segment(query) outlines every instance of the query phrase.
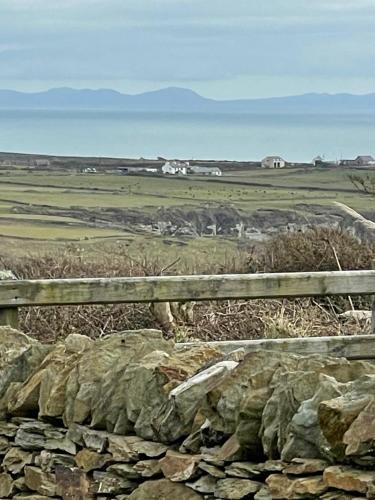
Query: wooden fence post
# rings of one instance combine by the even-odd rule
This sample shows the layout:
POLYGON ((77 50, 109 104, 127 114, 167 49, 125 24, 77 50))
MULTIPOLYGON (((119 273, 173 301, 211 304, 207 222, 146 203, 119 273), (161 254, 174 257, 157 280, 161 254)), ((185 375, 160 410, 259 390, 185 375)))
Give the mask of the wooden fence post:
POLYGON ((19 325, 18 314, 18 309, 19 308, 16 307, 12 308, 0 308, 0 326, 9 326, 13 328, 18 329, 19 325))
MULTIPOLYGON (((18 329, 19 325, 18 312, 18 307, 7 307, 5 308, 0 308, 0 326, 9 326, 13 328, 18 329)), ((12 271, 8 270, 0 270, 0 280, 16 280, 17 278, 12 271)))

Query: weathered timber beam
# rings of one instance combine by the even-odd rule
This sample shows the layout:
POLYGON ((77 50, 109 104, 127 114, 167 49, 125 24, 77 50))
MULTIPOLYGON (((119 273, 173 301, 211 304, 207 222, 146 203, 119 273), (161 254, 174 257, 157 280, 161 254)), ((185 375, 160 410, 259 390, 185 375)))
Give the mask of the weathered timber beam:
POLYGON ((10 307, 40 305, 61 305, 115 303, 123 303, 203 300, 279 298, 336 295, 368 295, 375 294, 375 270, 370 271, 357 271, 302 273, 283 273, 232 275, 210 275, 116 278, 67 279, 0 281, 0 307, 10 307))
MULTIPOLYGON (((367 360, 375 359, 375 337, 371 335, 361 335, 357 336, 317 337, 300 338, 249 340, 208 342, 204 345, 214 347, 226 354, 237 349, 244 349, 246 353, 254 352, 262 350, 266 350, 285 353, 306 355, 319 354, 324 356, 343 357, 353 360, 367 360)), ((184 349, 191 346, 200 345, 199 343, 192 342, 176 344, 178 349, 184 349)))

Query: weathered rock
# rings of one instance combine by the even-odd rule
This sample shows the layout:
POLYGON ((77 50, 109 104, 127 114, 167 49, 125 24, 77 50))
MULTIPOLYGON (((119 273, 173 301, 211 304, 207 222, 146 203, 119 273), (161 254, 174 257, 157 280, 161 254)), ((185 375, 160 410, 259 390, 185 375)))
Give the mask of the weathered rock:
POLYGON ((331 464, 323 460, 317 459, 304 459, 294 458, 290 464, 287 465, 286 464, 282 472, 286 474, 299 475, 315 474, 323 471, 331 464))
POLYGON ((151 458, 159 457, 167 451, 168 447, 164 444, 145 440, 137 436, 128 436, 112 435, 114 434, 108 436, 108 450, 112 455, 114 459, 126 462, 131 461, 138 461, 142 455, 151 458))
POLYGON ((370 485, 375 482, 375 471, 366 471, 346 466, 332 466, 327 468, 326 468, 323 475, 325 484, 330 487, 350 492, 357 492, 366 494, 370 485))
POLYGON ((267 473, 274 472, 282 472, 286 466, 286 463, 280 460, 267 460, 267 461, 263 463, 257 464, 257 467, 260 472, 269 472, 267 473))
POLYGON ((9 472, 13 474, 19 474, 27 464, 31 464, 33 460, 33 454, 31 453, 16 447, 11 447, 7 453, 4 457, 2 462, 2 466, 6 472, 9 472))
POLYGON ((91 348, 87 349, 68 377, 66 388, 66 402, 64 416, 64 421, 68 426, 72 423, 82 423, 91 419, 91 426, 99 426, 111 432, 126 433, 132 430, 133 424, 127 420, 126 405, 129 387, 124 391, 125 377, 128 365, 142 359, 146 354, 159 350, 171 354, 174 344, 163 339, 162 333, 154 330, 144 330, 132 332, 125 332, 107 337, 96 341, 91 348))
POLYGON ((129 464, 125 463, 124 464, 120 463, 121 464, 116 464, 109 466, 106 470, 110 473, 114 474, 122 478, 127 479, 138 479, 142 476, 136 471, 133 464, 129 464))
POLYGON ((225 468, 226 475, 231 476, 248 479, 253 479, 260 475, 260 472, 257 464, 249 462, 234 462, 225 468))
POLYGON ((133 491, 138 485, 134 482, 120 477, 116 475, 105 472, 94 471, 93 475, 93 479, 92 492, 96 494, 111 495, 117 495, 119 494, 133 491))
POLYGON ((264 486, 254 495, 254 500, 272 500, 273 497, 272 496, 270 492, 269 488, 264 486))
POLYGON ((40 450, 44 449, 47 441, 44 435, 29 432, 25 431, 21 428, 17 432, 15 439, 15 444, 20 447, 26 450, 40 450))
POLYGON ((19 498, 25 500, 45 500, 58 499, 58 497, 49 497, 41 495, 37 495, 21 493, 22 494, 18 494, 13 498, 19 498))
POLYGON ((64 341, 66 352, 71 353, 81 353, 87 349, 92 348, 94 343, 93 339, 84 335, 73 333, 75 334, 70 334, 66 337, 64 341))
MULTIPOLYGON (((340 460, 344 458, 346 445, 344 441, 344 436, 360 413, 367 407, 369 407, 370 414, 374 407, 369 404, 371 400, 370 394, 374 394, 375 388, 375 376, 365 376, 355 381, 346 385, 343 394, 339 397, 321 402, 318 409, 319 423, 323 433, 330 446, 335 457, 340 460)), ((350 442, 351 455, 359 452, 361 443, 356 440, 356 433, 357 425, 352 432, 348 434, 347 438, 350 442)), ((369 444, 371 448, 371 437, 369 437, 369 444)), ((363 418, 366 418, 366 413, 363 418)), ((369 428, 370 433, 372 428, 369 428)))
POLYGON ((77 424, 72 423, 67 433, 67 437, 72 441, 77 444, 93 450, 99 453, 101 453, 105 451, 108 445, 108 441, 109 433, 105 431, 90 429, 84 426, 77 424))
POLYGON ((18 492, 29 492, 29 490, 26 485, 24 476, 21 476, 14 480, 14 489, 18 492))
POLYGON ((188 455, 168 450, 166 456, 160 460, 161 469, 165 477, 170 480, 174 482, 178 482, 185 481, 189 480, 194 474, 197 469, 199 461, 202 458, 198 455, 188 455))
POLYGON ((65 454, 61 454, 45 450, 42 450, 39 455, 35 456, 35 465, 43 470, 43 471, 48 472, 55 471, 57 467, 61 466, 66 467, 75 468, 75 461, 74 457, 65 454))
POLYGON ((4 421, 0 421, 0 435, 3 436, 9 437, 13 437, 17 434, 18 427, 17 425, 11 422, 4 421))
POLYGON ((45 472, 38 468, 33 466, 25 466, 24 470, 25 478, 25 483, 27 487, 31 490, 36 492, 42 495, 49 496, 56 496, 56 484, 55 477, 51 473, 45 472))
POLYGON ((193 482, 189 482, 185 484, 195 491, 206 494, 213 493, 214 493, 216 487, 217 481, 217 479, 210 475, 206 475, 202 476, 197 480, 193 482))
POLYGON ((281 454, 281 458, 286 461, 290 461, 294 458, 319 458, 332 460, 331 447, 323 434, 319 424, 318 409, 321 402, 336 398, 342 395, 346 388, 345 384, 341 384, 331 377, 321 374, 319 378, 319 385, 316 392, 312 398, 305 401, 301 404, 297 412, 293 417, 289 426, 289 432, 288 437, 281 454))
POLYGON ((367 495, 365 496, 369 499, 374 500, 375 498, 375 482, 368 484, 367 495))
POLYGON ((310 399, 315 393, 319 380, 319 373, 316 371, 284 371, 282 367, 276 371, 269 386, 274 389, 272 394, 265 405, 262 417, 262 442, 264 453, 270 458, 275 458, 279 457, 287 439, 288 433, 288 427, 294 415, 303 401, 310 399))
POLYGON ((76 445, 71 440, 66 437, 62 438, 64 439, 47 439, 45 444, 45 448, 48 450, 56 450, 63 451, 69 454, 74 455, 75 455, 76 451, 76 445))
POLYGON ((129 500, 159 500, 163 499, 190 500, 198 500, 203 498, 202 496, 190 488, 183 484, 170 481, 167 479, 159 479, 161 480, 149 481, 142 484, 129 496, 129 500))
POLYGON ((356 496, 352 496, 352 495, 337 491, 335 492, 329 492, 321 496, 320 498, 324 500, 360 500, 365 498, 366 497, 360 496, 361 497, 356 496))
POLYGON ((5 499, 3 498, 8 498, 12 497, 15 489, 14 484, 14 482, 11 475, 6 473, 0 473, 0 498, 5 499))
POLYGON ((48 353, 52 350, 52 346, 42 345, 18 331, 8 327, 0 327, 0 415, 5 416, 8 411, 8 404, 9 400, 16 395, 20 386, 40 365, 48 353))
POLYGON ((343 442, 346 446, 345 453, 346 456, 363 456, 368 454, 371 455, 375 444, 375 399, 373 395, 366 406, 358 415, 343 436, 343 442))
POLYGON ((80 500, 92 498, 90 491, 90 483, 85 472, 79 469, 61 466, 57 466, 55 475, 56 479, 56 493, 61 496, 65 500, 80 500))
POLYGON ((57 500, 57 497, 49 497, 42 495, 37 495, 22 493, 15 495, 14 499, 15 498, 19 498, 25 500, 47 500, 56 499, 57 500))
POLYGON ((199 469, 200 469, 206 472, 212 476, 216 478, 225 478, 226 476, 225 472, 219 468, 213 465, 207 463, 203 461, 201 461, 198 465, 199 469))
POLYGON ((0 436, 0 455, 2 455, 6 454, 9 449, 10 445, 10 443, 8 439, 6 437, 0 436))
POLYGON ((181 352, 177 351, 172 355, 166 355, 160 352, 153 352, 143 358, 141 363, 130 366, 125 375, 128 394, 126 407, 129 420, 135 422, 134 427, 136 433, 146 439, 159 440, 166 442, 173 442, 191 432, 195 415, 209 388, 203 377, 197 381, 192 382, 188 380, 192 377, 207 363, 220 357, 220 352, 208 346, 203 345, 181 352), (182 385, 181 391, 177 388, 182 385))
POLYGON ((107 463, 111 461, 112 457, 108 454, 100 454, 95 451, 88 449, 82 449, 77 453, 75 457, 75 461, 78 467, 86 472, 94 470, 102 469, 107 463))
POLYGON ((266 480, 266 482, 273 499, 281 499, 286 500, 293 499, 304 499, 318 496, 327 491, 328 487, 324 482, 322 476, 311 476, 304 478, 290 478, 283 474, 272 474, 266 480))
POLYGON ((147 478, 156 476, 160 474, 161 474, 161 468, 160 461, 157 459, 149 459, 147 460, 142 460, 135 463, 133 467, 136 472, 142 477, 147 478))
POLYGON ((219 479, 214 492, 215 496, 224 499, 241 499, 257 492, 262 487, 262 483, 246 479, 219 479))

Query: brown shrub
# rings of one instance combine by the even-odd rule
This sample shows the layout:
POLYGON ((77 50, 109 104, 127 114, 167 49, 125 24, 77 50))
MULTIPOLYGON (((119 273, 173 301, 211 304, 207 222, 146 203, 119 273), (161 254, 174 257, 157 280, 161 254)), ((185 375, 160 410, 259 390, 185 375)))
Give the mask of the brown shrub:
POLYGON ((288 233, 277 236, 265 244, 263 248, 257 256, 255 262, 253 257, 249 262, 249 267, 255 266, 258 272, 287 272, 322 271, 339 271, 338 260, 343 270, 362 270, 371 269, 372 263, 375 259, 375 245, 362 244, 349 234, 336 230, 319 228, 303 233, 288 233))
MULTIPOLYGON (((294 233, 277 236, 258 250, 239 252, 213 264, 203 262, 167 262, 161 257, 149 257, 145 254, 136 259, 129 256, 125 248, 120 245, 94 258, 87 256, 79 247, 69 246, 57 252, 19 259, 2 257, 2 268, 10 269, 21 279, 138 276, 168 274, 274 272, 338 270, 337 258, 343 269, 369 269, 375 257, 375 245, 362 245, 349 235, 331 230, 320 229, 304 233, 294 233)), ((196 304, 194 325, 180 324, 175 333, 178 339, 198 338, 204 340, 246 339, 251 338, 353 334, 363 331, 364 324, 354 323, 341 324, 336 313, 351 309, 347 298, 283 300, 227 301, 196 304)), ((125 304, 121 305, 45 307, 20 309, 21 329, 45 341, 53 341, 76 331, 94 337, 121 330, 159 327, 147 304, 125 304)), ((356 308, 369 307, 369 302, 364 299, 355 299, 356 308)))

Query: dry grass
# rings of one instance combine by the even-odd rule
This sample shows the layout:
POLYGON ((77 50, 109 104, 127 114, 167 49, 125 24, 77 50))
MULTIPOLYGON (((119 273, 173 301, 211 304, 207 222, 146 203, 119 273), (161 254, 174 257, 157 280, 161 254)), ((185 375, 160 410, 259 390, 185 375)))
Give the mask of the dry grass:
MULTIPOLYGON (((69 246, 62 251, 20 259, 4 257, 0 261, 3 268, 12 269, 19 278, 53 278, 137 276, 168 274, 203 273, 228 273, 337 270, 336 253, 343 269, 369 269, 375 257, 375 245, 362 245, 348 235, 329 230, 317 230, 306 233, 298 233, 279 236, 267 244, 260 250, 236 254, 212 265, 207 265, 204 260, 197 262, 167 262, 161 257, 150 257, 145 254, 136 259, 130 257, 125 247, 120 244, 97 259, 87 258, 79 247, 69 246)), ((174 332, 178 340, 196 339, 209 340, 319 336, 363 333, 366 326, 363 322, 350 321, 343 324, 337 314, 351 308, 346 298, 325 299, 230 301, 199 303, 195 307, 193 324, 179 323, 174 332)), ((95 338, 114 331, 129 329, 160 327, 147 304, 125 304, 127 305, 33 308, 21 309, 21 329, 48 343, 75 331, 95 338)), ((357 308, 369 308, 369 300, 365 298, 353 301, 357 308)))

